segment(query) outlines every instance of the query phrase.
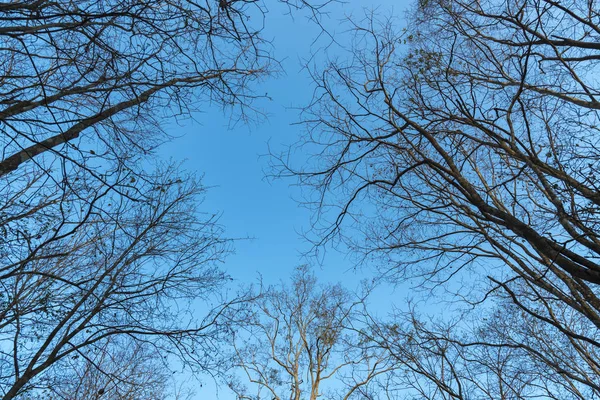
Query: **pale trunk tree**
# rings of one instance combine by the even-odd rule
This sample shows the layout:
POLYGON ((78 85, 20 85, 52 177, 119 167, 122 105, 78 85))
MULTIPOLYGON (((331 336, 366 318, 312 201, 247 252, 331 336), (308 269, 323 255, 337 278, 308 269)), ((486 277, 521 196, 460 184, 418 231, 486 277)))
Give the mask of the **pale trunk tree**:
MULTIPOLYGON (((353 294, 338 285, 320 286, 307 266, 297 268, 290 284, 267 288, 248 304, 245 313, 246 317, 235 324, 231 323, 231 350, 230 360, 231 370, 226 382, 239 399, 256 400, 264 399, 315 400, 322 398, 343 400, 364 398, 371 392, 370 385, 377 378, 393 370, 393 366, 386 352, 376 346, 370 347, 365 342, 360 329, 366 297, 353 294)), ((234 314, 238 319, 240 314, 234 314)))

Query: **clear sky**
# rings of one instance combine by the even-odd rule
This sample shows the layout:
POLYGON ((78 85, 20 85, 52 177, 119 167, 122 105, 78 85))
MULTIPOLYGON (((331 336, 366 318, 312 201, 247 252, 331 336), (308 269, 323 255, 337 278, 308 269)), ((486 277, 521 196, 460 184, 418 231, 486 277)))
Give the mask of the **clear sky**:
MULTIPOLYGON (((297 232, 309 229, 310 212, 300 206, 294 199, 298 197, 298 189, 291 186, 294 180, 265 180, 265 172, 268 168, 268 147, 281 150, 298 140, 303 126, 291 125, 299 120, 298 110, 293 108, 305 104, 311 98, 312 85, 307 73, 301 70, 301 60, 309 56, 312 42, 319 35, 319 28, 309 21, 301 14, 293 18, 283 13, 286 9, 274 7, 266 17, 265 38, 272 39, 275 57, 282 61, 284 72, 281 76, 270 78, 258 87, 257 92, 267 94, 272 100, 258 103, 268 115, 268 120, 247 126, 240 123, 230 128, 230 121, 218 108, 195 114, 196 122, 186 121, 184 126, 170 126, 169 131, 179 137, 161 149, 162 155, 178 161, 185 160, 184 168, 204 175, 203 183, 210 188, 202 208, 208 212, 222 212, 221 222, 226 228, 227 236, 239 238, 250 237, 255 239, 236 243, 236 253, 228 258, 225 267, 236 279, 255 277, 257 271, 276 279, 285 278, 296 265, 304 262, 299 255, 310 247, 297 232)), ((400 13, 407 2, 382 1, 375 3, 362 0, 339 6, 331 6, 330 17, 323 22, 334 32, 342 33, 348 29, 341 21, 348 15, 360 16, 365 10, 377 7, 380 13, 400 13)), ((324 261, 323 278, 334 278, 352 265, 342 255, 329 253, 324 261)))
MULTIPOLYGON (((301 59, 307 58, 315 48, 313 42, 321 30, 301 13, 292 17, 284 14, 285 8, 274 6, 266 17, 265 38, 272 40, 275 57, 282 62, 284 73, 277 77, 269 78, 256 89, 258 93, 267 93, 272 100, 259 102, 268 116, 267 120, 249 127, 239 123, 231 128, 229 119, 217 108, 194 115, 197 122, 187 121, 181 126, 171 126, 168 130, 179 138, 161 148, 161 156, 184 162, 185 169, 204 175, 203 183, 210 188, 202 208, 205 212, 221 214, 220 222, 226 228, 226 236, 237 238, 250 237, 254 239, 237 241, 234 254, 228 257, 223 267, 239 283, 255 280, 260 273, 268 283, 286 280, 296 265, 311 262, 300 255, 311 247, 298 233, 309 228, 310 212, 299 205, 295 199, 299 193, 292 180, 265 180, 265 172, 268 168, 268 147, 281 150, 298 140, 303 127, 291 124, 299 120, 298 110, 293 108, 305 105, 312 95, 312 86, 307 72, 301 69, 301 59)), ((366 11, 377 8, 379 13, 400 15, 409 3, 405 0, 401 1, 383 0, 374 2, 354 0, 343 5, 335 5, 330 8, 330 16, 323 22, 332 33, 342 33, 349 28, 340 22, 351 14, 358 17, 366 11)), ((367 272, 357 274, 351 271, 353 264, 349 257, 334 251, 328 251, 315 272, 323 282, 341 282, 353 289, 367 272)), ((210 382, 198 390, 197 399, 215 398, 214 389, 210 382)), ((234 397, 222 389, 218 398, 227 400, 234 397)), ((327 41, 323 39, 316 46, 323 45, 327 41)))

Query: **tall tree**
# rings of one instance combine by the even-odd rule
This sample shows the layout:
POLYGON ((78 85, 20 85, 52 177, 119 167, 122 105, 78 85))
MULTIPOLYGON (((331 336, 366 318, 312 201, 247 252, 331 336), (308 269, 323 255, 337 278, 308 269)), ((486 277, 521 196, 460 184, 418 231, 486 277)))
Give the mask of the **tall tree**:
MULTIPOLYGON (((350 62, 335 60, 314 74, 318 87, 314 102, 304 111, 309 129, 306 142, 319 154, 317 164, 294 172, 317 190, 317 204, 339 209, 322 234, 327 238, 346 238, 353 248, 378 257, 382 269, 397 279, 416 278, 421 285, 457 291, 458 282, 475 282, 458 293, 473 306, 486 300, 511 301, 516 331, 469 343, 520 349, 537 369, 539 384, 553 394, 552 381, 560 378, 575 399, 598 396, 600 305, 599 156, 599 88, 597 78, 600 56, 600 16, 596 3, 584 1, 498 1, 420 0, 411 13, 408 28, 401 30, 397 21, 371 15, 356 23, 350 62), (538 340, 528 340, 529 331, 538 340)), ((448 398, 454 395, 437 393, 433 398, 448 398)))
MULTIPOLYGON (((260 37, 266 4, 259 1, 118 0, 90 1, 17 0, 0 4, 0 285, 0 398, 7 399, 33 397, 52 387, 58 372, 66 377, 78 365, 71 360, 97 360, 96 351, 106 352, 104 359, 118 357, 125 336, 145 351, 182 356, 185 364, 206 369, 214 329, 213 318, 194 315, 193 302, 217 293, 228 277, 215 266, 229 249, 214 216, 199 213, 204 188, 195 178, 150 157, 156 147, 170 137, 162 128, 165 120, 189 117, 192 112, 216 103, 234 109, 242 118, 251 108, 254 95, 249 84, 276 69, 269 44, 260 37)), ((281 0, 291 8, 308 7, 316 16, 324 3, 281 0)), ((89 362, 97 375, 128 373, 125 368, 111 372, 108 364, 89 362)))
POLYGON ((94 359, 99 350, 115 357, 117 337, 125 336, 150 349, 161 349, 163 355, 179 355, 198 367, 205 365, 205 347, 210 344, 212 320, 199 321, 190 308, 192 300, 215 294, 227 279, 215 264, 227 250, 227 241, 220 238, 220 229, 211 218, 203 217, 196 211, 203 188, 194 180, 164 168, 151 178, 152 186, 145 182, 132 183, 124 177, 110 188, 75 174, 58 184, 46 176, 25 176, 26 171, 3 188, 3 239, 0 284, 0 393, 4 399, 15 398, 53 386, 57 370, 67 375, 73 359, 94 359))
MULTIPOLYGON (((78 165, 123 162, 150 151, 166 138, 160 128, 163 118, 187 115, 212 103, 235 107, 242 113, 254 97, 248 84, 276 69, 268 44, 260 37, 266 5, 260 1, 168 0, 160 3, 144 0, 69 1, 23 0, 0 5, 1 71, 0 90, 3 156, 0 165, 0 176, 4 176, 32 158, 47 169, 54 160, 70 161, 78 165)), ((292 8, 309 7, 315 15, 329 0, 311 3, 302 0, 280 0, 292 8)))
POLYGON ((362 319, 365 297, 352 294, 338 285, 320 286, 308 266, 300 266, 295 272, 289 285, 268 288, 261 293, 254 295, 254 300, 247 305, 246 317, 237 324, 230 323, 231 355, 227 353, 232 368, 226 382, 239 399, 257 400, 266 399, 315 400, 322 397, 341 400, 371 398, 371 383, 394 369, 387 355, 380 347, 363 345, 362 319))

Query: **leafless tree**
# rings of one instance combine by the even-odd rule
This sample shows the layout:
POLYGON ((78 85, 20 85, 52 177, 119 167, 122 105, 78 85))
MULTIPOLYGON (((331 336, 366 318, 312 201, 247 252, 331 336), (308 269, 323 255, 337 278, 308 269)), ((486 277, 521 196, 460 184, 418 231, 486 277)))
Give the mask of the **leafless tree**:
POLYGON ((98 348, 89 358, 75 357, 70 357, 67 363, 68 367, 62 369, 55 374, 53 384, 39 398, 52 398, 68 400, 85 399, 127 400, 146 399, 152 400, 183 399, 177 388, 177 384, 162 356, 142 344, 123 337, 113 338, 123 343, 110 342, 102 348, 98 348))
MULTIPOLYGON (((205 317, 193 313, 198 300, 215 295, 229 278, 216 267, 228 250, 228 241, 223 239, 215 215, 201 214, 198 208, 204 190, 197 179, 151 157, 155 148, 170 137, 162 128, 165 121, 190 117, 193 112, 218 103, 243 117, 252 109, 252 83, 276 69, 269 44, 260 37, 266 5, 260 1, 117 0, 89 1, 18 0, 0 3, 0 255, 0 398, 7 399, 42 396, 58 377, 78 372, 76 360, 86 360, 91 376, 110 376, 125 382, 127 369, 110 370, 114 365, 95 361, 120 354, 117 344, 128 340, 153 354, 180 356, 187 366, 207 369, 217 326, 213 323, 221 308, 217 307, 205 317)), ((291 8, 308 8, 316 18, 327 2, 280 1, 291 8)))
MULTIPOLYGON (((395 314, 393 319, 371 321, 370 340, 388 351, 396 365, 395 374, 379 389, 395 399, 421 398, 426 399, 574 399, 581 400, 598 398, 594 365, 588 362, 597 358, 597 349, 592 345, 579 344, 569 340, 562 332, 538 321, 535 316, 526 315, 512 301, 498 302, 495 309, 469 316, 461 315, 443 322, 437 317, 425 317, 413 309, 409 312, 395 314)), ((580 328, 587 323, 581 316, 578 321, 570 321, 570 328, 580 328)), ((589 332, 590 337, 598 337, 594 332, 589 332)))
POLYGON ((189 308, 194 300, 215 295, 228 278, 215 265, 227 250, 227 241, 220 238, 220 229, 211 217, 204 217, 196 211, 203 188, 191 178, 175 174, 171 169, 162 169, 151 180, 154 186, 124 178, 125 183, 108 188, 100 184, 90 185, 84 177, 72 176, 73 182, 64 181, 59 185, 50 185, 48 177, 23 176, 2 189, 5 202, 2 209, 4 221, 0 286, 0 392, 6 400, 51 387, 57 371, 68 371, 72 359, 94 360, 99 349, 115 356, 108 348, 122 336, 160 350, 163 355, 177 355, 198 368, 209 365, 206 351, 215 328, 212 315, 204 321, 189 308), (135 199, 127 197, 128 191, 135 194, 135 199))
POLYGON ((278 287, 269 287, 256 297, 247 310, 247 317, 237 325, 231 324, 232 367, 226 383, 240 399, 286 399, 295 400, 306 399, 315 400, 324 396, 329 399, 376 398, 371 396, 370 385, 375 379, 394 369, 386 352, 379 347, 363 341, 360 324, 365 298, 350 293, 338 285, 320 286, 307 266, 297 268, 290 286, 283 284, 278 287))
MULTIPOLYGON (((235 107, 244 113, 254 97, 248 84, 276 69, 269 45, 260 37, 266 5, 261 1, 167 0, 160 3, 144 0, 67 1, 19 0, 0 5, 0 39, 2 43, 0 54, 0 113, 3 152, 0 164, 0 177, 5 175, 31 159, 42 168, 48 169, 60 162, 68 162, 94 170, 98 165, 131 163, 167 138, 161 130, 161 120, 175 116, 186 117, 191 111, 202 110, 212 104, 235 107)), ((329 1, 280 0, 291 8, 309 8, 315 16, 329 1)))
MULTIPOLYGON (((309 129, 305 145, 318 156, 310 167, 299 170, 288 166, 303 182, 317 189, 314 201, 324 218, 337 210, 320 233, 320 239, 343 239, 360 252, 377 258, 384 273, 396 279, 416 278, 421 287, 442 288, 456 293, 474 307, 485 300, 504 303, 508 298, 515 329, 486 348, 505 345, 497 354, 515 347, 536 369, 539 379, 560 377, 576 399, 598 397, 598 329, 600 325, 600 234, 598 229, 599 183, 599 89, 597 77, 600 57, 600 16, 596 3, 580 1, 501 1, 423 0, 414 7, 407 29, 400 29, 397 21, 370 14, 362 21, 356 21, 349 63, 338 58, 314 74, 318 87, 315 98, 304 114, 309 129)), ((430 397, 451 398, 456 395, 447 391, 430 397)), ((518 389, 506 399, 523 397, 518 389)), ((548 393, 562 398, 549 385, 548 393)), ((438 362, 443 362, 443 354, 437 349, 438 362)))

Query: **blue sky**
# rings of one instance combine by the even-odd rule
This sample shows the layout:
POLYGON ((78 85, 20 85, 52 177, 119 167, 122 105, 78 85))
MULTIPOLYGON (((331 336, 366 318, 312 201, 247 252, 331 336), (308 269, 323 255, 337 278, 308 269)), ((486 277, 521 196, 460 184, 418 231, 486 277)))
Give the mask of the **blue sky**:
MULTIPOLYGON (((241 238, 250 237, 255 239, 236 242, 236 253, 228 258, 225 267, 237 279, 256 277, 256 272, 278 279, 286 277, 297 264, 306 262, 299 255, 310 248, 298 233, 309 228, 310 212, 298 204, 299 188, 292 187, 293 179, 269 180, 264 177, 268 166, 268 146, 278 151, 297 141, 302 131, 302 126, 292 124, 300 119, 296 108, 310 100, 312 88, 308 73, 301 68, 301 60, 309 57, 312 43, 319 33, 319 28, 309 21, 301 14, 292 18, 284 14, 285 8, 272 8, 267 15, 265 37, 272 40, 276 58, 282 60, 283 74, 266 80, 257 89, 258 93, 267 93, 272 100, 258 103, 268 116, 267 120, 249 125, 239 123, 232 127, 228 118, 218 107, 195 115, 196 121, 186 121, 184 126, 171 126, 168 131, 179 137, 161 149, 162 156, 185 162, 183 167, 204 176, 203 183, 210 188, 202 208, 208 212, 218 212, 229 237, 241 238)), ((342 6, 333 6, 329 17, 323 22, 335 32, 342 33, 348 28, 339 22, 350 14, 359 15, 366 9, 377 7, 374 2, 356 1, 342 6)), ((330 251, 324 261, 322 274, 325 279, 334 278, 353 265, 344 256, 330 251)), ((382 0, 378 11, 393 10, 397 14, 404 3, 382 0)), ((325 43, 325 38, 318 45, 325 43)))
MULTIPOLYGON (((204 176, 203 183, 210 188, 201 208, 207 212, 221 214, 220 223, 226 228, 226 237, 253 239, 236 241, 234 254, 228 257, 223 267, 239 283, 254 281, 260 273, 268 284, 286 280, 296 265, 312 261, 300 256, 311 247, 299 233, 310 228, 310 211, 298 205, 299 191, 292 180, 267 180, 264 173, 268 168, 268 146, 278 151, 297 141, 303 129, 301 125, 291 125, 299 120, 298 108, 311 99, 312 87, 307 71, 301 69, 301 59, 306 59, 316 47, 327 43, 324 37, 314 46, 313 41, 318 37, 320 30, 302 14, 291 17, 285 14, 285 8, 273 7, 266 17, 265 38, 272 40, 275 57, 282 62, 284 73, 277 77, 269 78, 257 88, 257 93, 267 93, 272 100, 258 103, 269 117, 265 121, 249 126, 239 123, 232 127, 226 115, 218 107, 195 115, 196 122, 187 121, 179 126, 171 125, 168 129, 177 139, 161 148, 161 156, 184 162, 184 168, 204 176)), ((324 19, 324 24, 334 33, 343 34, 349 28, 340 22, 351 14, 358 17, 367 10, 375 8, 384 15, 393 12, 398 16, 409 3, 386 0, 374 3, 362 0, 330 7, 330 17, 324 19)), ((324 282, 341 282, 351 289, 370 272, 353 273, 352 258, 330 249, 314 272, 324 282)), ((197 393, 197 399, 209 399, 215 397, 213 385, 208 381, 197 393)), ((233 397, 223 389, 218 398, 227 400, 233 397)), ((335 57, 335 48, 330 48, 331 55, 335 57)), ((380 298, 389 299, 389 294, 380 298)))

